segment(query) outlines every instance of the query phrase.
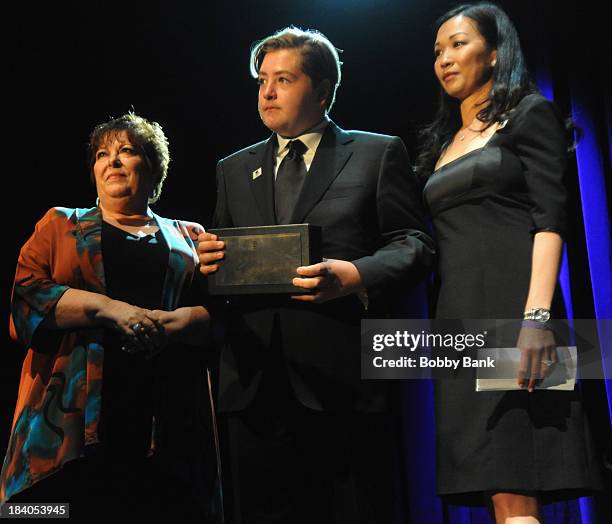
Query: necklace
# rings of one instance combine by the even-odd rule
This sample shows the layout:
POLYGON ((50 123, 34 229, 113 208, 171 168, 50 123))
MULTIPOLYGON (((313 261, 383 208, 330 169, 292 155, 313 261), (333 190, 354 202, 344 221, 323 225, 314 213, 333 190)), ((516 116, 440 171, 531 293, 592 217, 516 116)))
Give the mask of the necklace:
POLYGON ((141 224, 137 224, 142 220, 138 219, 123 218, 120 220, 110 217, 104 217, 105 221, 127 232, 142 238, 146 236, 154 234, 159 229, 154 218, 150 218, 141 224))
POLYGON ((464 141, 466 134, 467 131, 470 131, 474 133, 481 133, 481 131, 479 130, 475 130, 468 126, 468 127, 462 129, 465 129, 465 132, 463 134, 459 134, 460 131, 461 133, 461 129, 459 131, 457 135, 458 140, 460 141, 464 141))
POLYGON ((151 228, 155 227, 156 228, 157 227, 155 222, 154 219, 150 220, 140 227, 136 233, 140 238, 147 236, 148 234, 152 234, 151 228))

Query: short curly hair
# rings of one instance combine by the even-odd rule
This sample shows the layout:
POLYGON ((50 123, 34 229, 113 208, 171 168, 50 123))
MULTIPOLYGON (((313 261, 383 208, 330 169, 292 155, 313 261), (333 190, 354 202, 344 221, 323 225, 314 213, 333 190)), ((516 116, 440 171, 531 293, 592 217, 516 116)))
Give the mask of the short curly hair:
POLYGON ((154 203, 159 199, 163 184, 166 178, 170 161, 168 142, 160 124, 146 119, 132 112, 130 112, 119 117, 100 124, 95 127, 90 135, 88 145, 88 156, 91 180, 95 183, 93 168, 96 161, 96 154, 100 146, 112 136, 122 132, 126 132, 130 140, 143 156, 150 170, 153 180, 154 189, 152 195, 149 199, 149 203, 154 203))

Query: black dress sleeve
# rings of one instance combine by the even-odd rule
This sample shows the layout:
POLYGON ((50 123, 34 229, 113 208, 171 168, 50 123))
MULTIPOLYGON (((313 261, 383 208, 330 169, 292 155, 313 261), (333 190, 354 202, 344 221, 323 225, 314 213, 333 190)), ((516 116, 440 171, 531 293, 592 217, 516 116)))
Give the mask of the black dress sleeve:
POLYGON ((513 146, 522 164, 524 176, 532 203, 531 213, 533 220, 532 234, 542 231, 553 231, 565 237, 567 226, 567 190, 565 184, 565 179, 567 160, 567 142, 563 119, 557 107, 540 95, 529 95, 523 99, 517 107, 512 128, 513 146))

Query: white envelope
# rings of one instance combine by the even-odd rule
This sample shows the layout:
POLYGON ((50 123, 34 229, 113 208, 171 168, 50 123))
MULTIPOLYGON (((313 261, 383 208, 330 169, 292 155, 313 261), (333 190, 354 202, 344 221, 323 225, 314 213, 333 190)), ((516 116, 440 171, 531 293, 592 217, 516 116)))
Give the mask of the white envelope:
MULTIPOLYGON (((495 375, 500 378, 483 378, 492 376, 493 371, 477 368, 475 391, 500 391, 521 390, 517 382, 516 375, 520 362, 520 351, 516 348, 492 348, 479 350, 479 358, 492 357, 495 361, 495 375)), ((570 391, 574 390, 576 380, 577 364, 577 346, 561 346, 556 348, 558 360, 553 366, 550 374, 535 386, 535 389, 570 391)))

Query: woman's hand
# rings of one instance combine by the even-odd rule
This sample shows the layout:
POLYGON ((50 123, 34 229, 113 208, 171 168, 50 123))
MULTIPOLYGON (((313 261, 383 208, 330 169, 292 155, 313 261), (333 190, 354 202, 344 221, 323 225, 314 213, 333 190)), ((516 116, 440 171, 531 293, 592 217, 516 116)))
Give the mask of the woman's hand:
POLYGON ((145 352, 145 359, 151 359, 169 345, 177 342, 198 343, 204 339, 207 333, 209 317, 207 310, 201 306, 179 308, 173 311, 155 310, 149 310, 130 305, 121 301, 109 300, 109 304, 101 310, 100 317, 101 323, 121 333, 124 337, 125 344, 124 349, 131 354, 145 352))
POLYGON ((201 306, 196 306, 192 307, 183 307, 172 311, 156 310, 148 311, 147 316, 150 321, 154 322, 161 334, 161 338, 160 343, 149 357, 153 356, 170 344, 180 342, 196 344, 203 341, 208 332, 209 322, 210 318, 207 310, 201 306))
POLYGON ((297 272, 301 278, 294 278, 292 283, 297 287, 308 289, 314 289, 316 292, 310 295, 298 295, 290 297, 296 300, 315 302, 323 302, 347 295, 360 290, 362 287, 362 281, 360 273, 354 264, 348 261, 331 259, 326 259, 322 262, 314 265, 298 267, 297 272))
POLYGON ((103 302, 96 316, 98 323, 121 334, 125 342, 125 348, 129 353, 142 352, 153 353, 158 351, 163 344, 163 336, 158 325, 149 317, 150 311, 118 300, 108 299, 103 302))
POLYGON ((520 363, 517 375, 518 385, 522 388, 526 387, 530 393, 534 391, 535 385, 542 379, 549 374, 552 368, 557 361, 556 346, 554 336, 552 331, 548 329, 529 327, 522 327, 518 339, 517 346, 521 353, 520 363))
POLYGON ((173 311, 149 310, 93 292, 75 289, 70 289, 65 292, 56 305, 53 317, 47 321, 47 327, 54 329, 77 329, 101 326, 117 332, 122 336, 125 350, 131 353, 145 352, 148 359, 169 344, 179 340, 191 344, 204 343, 208 334, 210 316, 204 306, 183 307, 173 311))
POLYGON ((180 308, 173 311, 153 310, 148 312, 148 318, 157 325, 163 336, 164 342, 164 346, 181 340, 181 332, 189 327, 190 319, 189 308, 180 308))

